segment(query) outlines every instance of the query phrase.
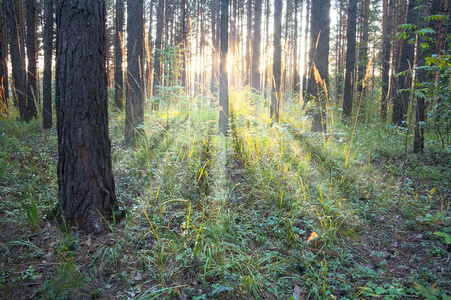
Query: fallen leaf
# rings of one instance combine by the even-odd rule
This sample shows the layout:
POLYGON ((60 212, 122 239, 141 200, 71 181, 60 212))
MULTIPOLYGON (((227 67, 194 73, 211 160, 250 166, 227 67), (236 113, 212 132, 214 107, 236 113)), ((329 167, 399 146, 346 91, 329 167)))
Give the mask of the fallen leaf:
POLYGON ((307 243, 311 243, 309 242, 314 241, 319 238, 319 236, 316 232, 312 232, 309 237, 307 241, 307 243))
POLYGON ((302 288, 300 286, 296 285, 294 289, 293 295, 292 295, 294 300, 300 300, 304 299, 303 295, 302 294, 302 288))

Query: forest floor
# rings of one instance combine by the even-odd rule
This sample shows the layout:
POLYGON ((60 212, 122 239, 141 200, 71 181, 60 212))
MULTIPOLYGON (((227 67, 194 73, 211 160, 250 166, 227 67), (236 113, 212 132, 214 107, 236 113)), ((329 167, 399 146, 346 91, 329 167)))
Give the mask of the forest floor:
POLYGON ((451 247, 445 237, 451 234, 451 148, 441 146, 432 133, 426 136, 426 152, 412 155, 410 133, 394 127, 358 124, 355 128, 329 122, 327 135, 312 134, 308 129, 309 120, 293 105, 286 104, 282 125, 273 125, 265 116, 267 108, 264 103, 257 104, 250 93, 234 92, 231 97, 233 111, 229 138, 217 134, 217 111, 196 102, 170 104, 147 116, 144 128, 146 135, 135 149, 123 145, 123 114, 111 110, 110 133, 119 212, 105 234, 92 236, 55 224, 50 213, 57 202, 57 143, 55 130, 43 131, 38 120, 26 124, 10 118, 0 121, 0 299, 375 299, 451 299, 451 247))

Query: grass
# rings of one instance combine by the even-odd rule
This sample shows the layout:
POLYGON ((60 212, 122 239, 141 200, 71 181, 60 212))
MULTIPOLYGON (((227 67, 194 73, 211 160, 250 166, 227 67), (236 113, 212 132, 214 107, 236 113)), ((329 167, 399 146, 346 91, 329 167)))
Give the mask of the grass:
MULTIPOLYGON (((448 243, 438 232, 446 233, 450 225, 449 200, 449 156, 432 134, 427 134, 428 147, 423 155, 405 154, 406 133, 384 125, 364 123, 372 116, 371 107, 366 107, 364 116, 355 127, 340 124, 330 109, 326 136, 309 132, 310 120, 294 101, 286 100, 280 124, 271 125, 267 100, 244 89, 231 91, 231 126, 229 138, 218 134, 216 111, 206 99, 173 98, 158 111, 148 111, 143 129, 145 133, 135 149, 123 146, 124 114, 111 109, 110 114, 110 131, 117 197, 124 218, 110 222, 107 233, 97 236, 85 236, 70 228, 58 228, 50 221, 49 212, 57 201, 56 154, 56 131, 42 131, 37 120, 28 124, 15 121, 13 115, 0 121, 0 152, 1 212, 0 255, 0 298, 58 299, 178 299, 363 299, 374 298, 399 299, 407 297, 447 299, 451 293, 448 243)), ((407 136, 408 148, 413 138, 407 136)))

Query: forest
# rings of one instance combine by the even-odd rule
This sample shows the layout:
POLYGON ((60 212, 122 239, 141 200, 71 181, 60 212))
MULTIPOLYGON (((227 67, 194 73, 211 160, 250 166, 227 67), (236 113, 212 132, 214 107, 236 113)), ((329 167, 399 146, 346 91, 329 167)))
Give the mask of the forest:
POLYGON ((25 0, 0 0, 0 299, 405 299, 450 300, 451 294, 451 13, 449 0, 25 0))

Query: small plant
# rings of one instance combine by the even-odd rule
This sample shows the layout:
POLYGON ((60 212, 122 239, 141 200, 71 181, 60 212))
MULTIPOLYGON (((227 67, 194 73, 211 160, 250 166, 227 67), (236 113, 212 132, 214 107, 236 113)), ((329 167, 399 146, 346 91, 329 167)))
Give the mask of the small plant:
POLYGON ((448 245, 451 244, 451 235, 448 233, 451 232, 451 227, 443 228, 444 232, 434 232, 434 234, 443 238, 445 243, 448 245))
POLYGON ((377 286, 374 282, 370 282, 357 293, 355 297, 362 296, 378 298, 383 297, 383 299, 402 299, 407 295, 407 291, 404 287, 403 289, 400 284, 394 281, 392 284, 386 284, 383 286, 377 286))
POLYGON ((29 226, 34 230, 38 227, 40 222, 41 222, 41 217, 40 208, 38 204, 38 201, 35 199, 38 197, 32 194, 29 197, 29 201, 25 201, 25 203, 21 203, 21 206, 25 214, 26 220, 29 226))
POLYGON ((451 297, 447 295, 442 293, 439 287, 435 284, 431 285, 430 287, 426 287, 419 284, 415 284, 414 287, 416 292, 415 293, 422 296, 427 300, 437 300, 441 299, 446 300, 451 300, 451 297))

